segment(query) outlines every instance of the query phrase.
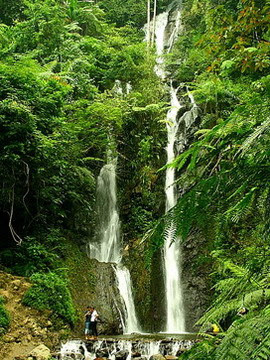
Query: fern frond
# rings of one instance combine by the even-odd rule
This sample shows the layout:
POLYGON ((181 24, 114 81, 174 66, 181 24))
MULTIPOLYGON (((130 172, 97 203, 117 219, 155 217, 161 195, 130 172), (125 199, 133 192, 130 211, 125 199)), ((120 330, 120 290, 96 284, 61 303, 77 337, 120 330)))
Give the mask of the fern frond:
POLYGON ((242 156, 249 150, 255 141, 258 141, 264 132, 268 132, 270 129, 270 116, 268 119, 264 121, 261 125, 256 128, 255 130, 243 143, 240 150, 242 156))
POLYGON ((227 210, 224 214, 224 215, 229 217, 234 223, 236 223, 243 217, 247 214, 250 209, 252 205, 252 202, 254 198, 254 194, 257 189, 257 187, 253 187, 245 196, 232 207, 227 210))

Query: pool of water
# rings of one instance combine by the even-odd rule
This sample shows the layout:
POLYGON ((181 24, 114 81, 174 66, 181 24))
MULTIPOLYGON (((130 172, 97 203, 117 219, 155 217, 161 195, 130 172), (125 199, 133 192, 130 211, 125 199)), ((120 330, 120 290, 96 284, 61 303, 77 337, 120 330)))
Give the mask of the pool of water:
POLYGON ((100 340, 104 339, 109 340, 109 339, 120 340, 135 340, 146 341, 165 340, 163 341, 169 340, 167 341, 176 340, 195 340, 199 337, 197 333, 179 333, 175 334, 165 333, 132 333, 134 334, 113 335, 105 335, 107 336, 102 335, 97 338, 100 340))

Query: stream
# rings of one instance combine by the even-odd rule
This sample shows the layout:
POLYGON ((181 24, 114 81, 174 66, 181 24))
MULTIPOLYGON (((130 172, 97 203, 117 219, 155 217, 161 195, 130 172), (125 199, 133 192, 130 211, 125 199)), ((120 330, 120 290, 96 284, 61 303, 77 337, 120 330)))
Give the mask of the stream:
POLYGON ((58 360, 92 360, 98 358, 114 360, 150 360, 151 356, 153 360, 156 360, 155 355, 167 360, 176 360, 179 355, 190 348, 194 343, 196 339, 196 335, 189 334, 185 335, 169 335, 164 336, 164 334, 142 334, 138 335, 112 336, 105 336, 96 341, 91 341, 87 342, 80 340, 69 341, 62 344, 61 350, 58 356, 58 360))

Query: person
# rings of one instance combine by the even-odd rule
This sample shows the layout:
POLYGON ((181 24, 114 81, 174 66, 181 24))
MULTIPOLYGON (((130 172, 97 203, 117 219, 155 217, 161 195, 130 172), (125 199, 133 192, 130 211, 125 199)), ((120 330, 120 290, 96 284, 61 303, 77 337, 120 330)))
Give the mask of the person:
POLYGON ((206 331, 207 334, 216 335, 220 333, 220 328, 216 325, 218 324, 211 324, 209 328, 206 331))
POLYGON ((218 328, 217 324, 212 324, 212 333, 215 335, 219 333, 220 331, 219 326, 218 328))
POLYGON ((84 316, 85 318, 85 339, 88 340, 90 339, 91 325, 91 319, 92 311, 90 306, 87 306, 84 316))
POLYGON ((91 332, 92 330, 93 339, 96 339, 98 335, 97 328, 97 321, 99 317, 99 316, 95 308, 93 306, 91 309, 91 317, 90 322, 91 320, 90 326, 91 332))

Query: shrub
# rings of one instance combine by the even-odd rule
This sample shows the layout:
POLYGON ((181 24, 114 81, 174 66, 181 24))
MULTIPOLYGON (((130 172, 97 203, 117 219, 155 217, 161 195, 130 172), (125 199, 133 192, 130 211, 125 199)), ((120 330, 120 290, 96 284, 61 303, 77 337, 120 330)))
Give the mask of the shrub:
POLYGON ((68 288, 68 285, 66 280, 55 273, 51 272, 46 274, 42 273, 36 273, 30 278, 33 283, 32 287, 27 291, 23 299, 23 304, 27 305, 39 310, 52 310, 54 314, 66 321, 70 324, 74 324, 76 318, 75 314, 75 310, 70 292, 68 288))
POLYGON ((10 324, 10 317, 8 312, 5 308, 4 305, 4 301, 3 297, 0 297, 0 335, 4 334, 8 329, 10 324))
POLYGON ((51 229, 45 233, 46 232, 40 232, 38 236, 27 236, 19 247, 17 246, 13 248, 4 250, 0 254, 1 263, 12 271, 16 275, 29 277, 35 273, 42 272, 47 272, 61 266, 62 248, 63 239, 58 229, 51 229))

